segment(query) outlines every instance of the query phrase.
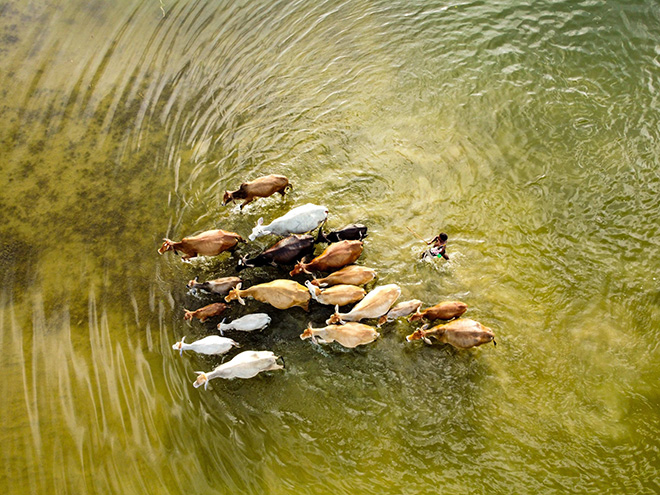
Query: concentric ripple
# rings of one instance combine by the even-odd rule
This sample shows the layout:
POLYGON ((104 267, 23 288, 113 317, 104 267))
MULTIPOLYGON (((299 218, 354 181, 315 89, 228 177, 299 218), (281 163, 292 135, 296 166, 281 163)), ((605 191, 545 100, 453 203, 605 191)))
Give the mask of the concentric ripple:
MULTIPOLYGON (((118 0, 117 1, 13 2, 0 5, 0 185, 0 347, 2 493, 346 493, 656 493, 658 480, 660 300, 659 272, 660 164, 660 7, 652 0, 621 2, 566 1, 294 1, 118 0), (248 235, 260 216, 269 221, 308 201, 329 207, 328 230, 359 221, 370 228, 359 263, 377 269, 376 285, 398 283, 402 301, 417 297, 426 307, 451 298, 468 303, 468 316, 494 329, 497 343, 468 351, 404 340, 417 327, 403 319, 383 325, 378 341, 353 350, 313 344, 298 337, 309 323, 320 327, 333 310, 319 305, 280 311, 255 301, 229 307, 227 319, 266 310, 274 321, 261 332, 231 335, 246 349, 273 350, 287 367, 249 380, 211 380, 208 390, 192 388, 196 371, 211 371, 222 359, 172 351, 172 343, 214 333, 218 320, 183 322, 183 313, 219 299, 185 289, 188 280, 234 275, 238 255, 253 255, 276 241, 269 236, 239 247, 239 252, 183 263, 172 253, 156 255, 163 237, 177 239, 216 227, 248 235), (262 198, 243 209, 221 205, 223 192, 269 172, 287 175, 295 188, 285 197, 262 198), (420 261, 424 246, 410 231, 428 239, 442 231, 449 233, 448 260, 420 261)), ((286 275, 273 266, 241 271, 245 287, 286 275)))

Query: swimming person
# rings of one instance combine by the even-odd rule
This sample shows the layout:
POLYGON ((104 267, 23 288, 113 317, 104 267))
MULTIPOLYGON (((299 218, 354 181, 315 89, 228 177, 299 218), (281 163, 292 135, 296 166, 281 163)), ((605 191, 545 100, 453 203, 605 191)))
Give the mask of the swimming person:
POLYGON ((422 254, 422 259, 428 256, 435 257, 441 257, 448 261, 450 259, 446 253, 446 244, 449 236, 445 233, 441 233, 429 241, 425 241, 427 245, 432 245, 430 249, 426 251, 422 254))

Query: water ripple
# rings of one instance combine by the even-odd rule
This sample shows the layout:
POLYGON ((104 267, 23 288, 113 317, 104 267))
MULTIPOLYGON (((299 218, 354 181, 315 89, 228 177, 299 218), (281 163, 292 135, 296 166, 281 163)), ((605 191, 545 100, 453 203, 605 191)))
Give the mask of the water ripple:
MULTIPOLYGON (((431 490, 508 492, 653 492, 657 471, 653 461, 658 434, 656 381, 658 374, 658 201, 658 6, 651 0, 628 2, 380 2, 166 2, 124 1, 0 7, 1 100, 2 194, 0 329, 4 436, 0 453, 11 492, 142 493, 320 493, 417 493, 431 490), (237 257, 228 254, 183 265, 176 256, 154 254, 160 240, 219 227, 247 235, 259 217, 270 220, 309 200, 330 206, 329 229, 359 220, 370 228, 360 263, 378 268, 378 284, 399 283, 406 298, 418 297, 427 305, 458 297, 469 305, 468 315, 494 328, 498 344, 466 352, 404 341, 415 326, 403 321, 384 325, 379 341, 351 352, 334 345, 321 347, 298 338, 308 321, 320 326, 332 308, 270 310, 274 323, 259 334, 236 336, 245 348, 270 349, 284 357, 287 368, 245 381, 214 380, 206 391, 191 388, 195 370, 212 370, 222 359, 172 351, 171 344, 185 335, 191 340, 213 332, 216 322, 183 322, 182 307, 212 302, 212 296, 191 297, 184 281, 232 273, 237 257), (285 199, 261 199, 242 210, 221 206, 222 192, 264 173, 285 173, 295 186, 285 199), (419 261, 424 246, 406 227, 427 238, 441 229, 450 234, 449 263, 419 261)), ((280 275, 268 266, 244 275, 248 285, 280 275)), ((253 301, 227 310, 232 317, 265 307, 253 301)), ((258 252, 275 240, 261 239, 238 253, 258 252)))

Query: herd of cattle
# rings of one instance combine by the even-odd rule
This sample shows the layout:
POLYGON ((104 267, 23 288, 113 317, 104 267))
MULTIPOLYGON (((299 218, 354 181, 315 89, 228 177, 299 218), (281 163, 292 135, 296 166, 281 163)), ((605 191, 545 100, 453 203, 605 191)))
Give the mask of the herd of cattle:
MULTIPOLYGON (((380 335, 375 327, 359 322, 363 320, 378 320, 378 325, 409 315, 408 321, 454 320, 430 328, 427 323, 407 337, 406 341, 421 340, 431 345, 431 338, 464 350, 495 340, 492 330, 473 320, 459 317, 468 309, 461 301, 446 301, 421 311, 422 301, 415 299, 394 305, 402 292, 396 284, 380 285, 367 293, 362 287, 376 278, 376 271, 370 268, 353 264, 361 255, 368 228, 360 223, 324 234, 323 229, 329 210, 325 207, 309 203, 293 209, 265 226, 261 217, 248 238, 251 242, 260 236, 275 235, 284 238, 252 259, 240 257, 237 270, 269 265, 281 267, 295 265, 288 275, 306 274, 314 277, 303 285, 293 280, 283 278, 245 288, 240 277, 232 276, 201 282, 196 279, 189 282, 188 287, 224 297, 225 303, 215 302, 194 311, 185 311, 184 320, 196 318, 203 322, 224 312, 228 303, 235 300, 244 305, 244 298, 250 297, 281 310, 299 306, 307 311, 311 298, 321 304, 334 306, 335 311, 323 328, 312 328, 310 324, 300 336, 302 340, 309 338, 316 344, 336 342, 345 347, 352 348, 372 342, 380 335), (328 243, 327 249, 307 263, 303 260, 312 256, 317 243, 328 243), (357 303, 349 312, 341 313, 338 308, 357 303), (316 278, 317 273, 328 273, 324 278, 316 278), (318 228, 317 238, 308 234, 318 228)), ((237 233, 214 229, 175 242, 166 238, 158 252, 173 251, 187 261, 197 256, 214 256, 236 248, 238 244, 247 242, 237 233)), ((239 343, 223 336, 226 330, 249 332, 265 328, 272 321, 267 313, 252 313, 226 324, 224 319, 217 327, 221 335, 211 335, 192 343, 185 343, 185 338, 172 346, 181 353, 186 350, 207 354, 225 354, 239 343)), ((212 378, 250 378, 262 371, 282 369, 279 359, 272 351, 245 351, 208 373, 200 372, 193 386, 207 385, 212 378)), ((240 209, 258 197, 267 197, 279 192, 283 197, 291 186, 287 178, 281 175, 269 175, 244 183, 236 191, 224 193, 223 206, 235 200, 244 200, 240 209)))

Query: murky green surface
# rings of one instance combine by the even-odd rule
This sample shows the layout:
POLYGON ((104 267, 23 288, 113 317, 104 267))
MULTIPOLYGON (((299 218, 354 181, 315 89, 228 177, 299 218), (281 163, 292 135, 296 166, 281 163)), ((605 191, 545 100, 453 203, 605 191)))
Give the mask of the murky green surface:
MULTIPOLYGON (((365 1, 334 2, 76 1, 64 2, 5 2, 0 4, 0 277, 0 396, 0 488, 3 493, 349 493, 659 493, 660 193, 660 6, 654 1, 457 2, 365 1), (307 201, 328 206, 330 229, 360 221, 370 228, 360 263, 378 270, 377 284, 399 283, 403 299, 418 298, 427 306, 449 298, 467 302, 469 316, 494 329, 498 344, 465 351, 404 341, 414 327, 403 320, 383 326, 378 342, 355 350, 316 346, 298 337, 309 321, 319 327, 332 310, 319 306, 279 311, 257 302, 233 306, 228 317, 264 310, 274 319, 268 330, 252 335, 233 335, 246 349, 268 349, 284 357, 287 368, 248 380, 212 381, 207 391, 192 388, 195 370, 211 370, 221 360, 174 352, 170 346, 185 334, 189 341, 212 332, 217 321, 184 323, 182 313, 218 299, 187 292, 186 281, 234 274, 237 257, 226 254, 185 264, 172 254, 156 255, 162 237, 179 238, 216 227, 248 235, 259 217, 270 220, 307 201), (285 173, 294 185, 291 195, 260 200, 244 210, 221 206, 222 191, 266 173, 285 173), (418 260, 423 246, 406 227, 428 238, 442 230, 448 233, 450 262, 418 260)), ((281 276, 274 267, 242 272, 246 286, 281 276)), ((276 241, 262 237, 239 250, 252 254, 276 241)))

